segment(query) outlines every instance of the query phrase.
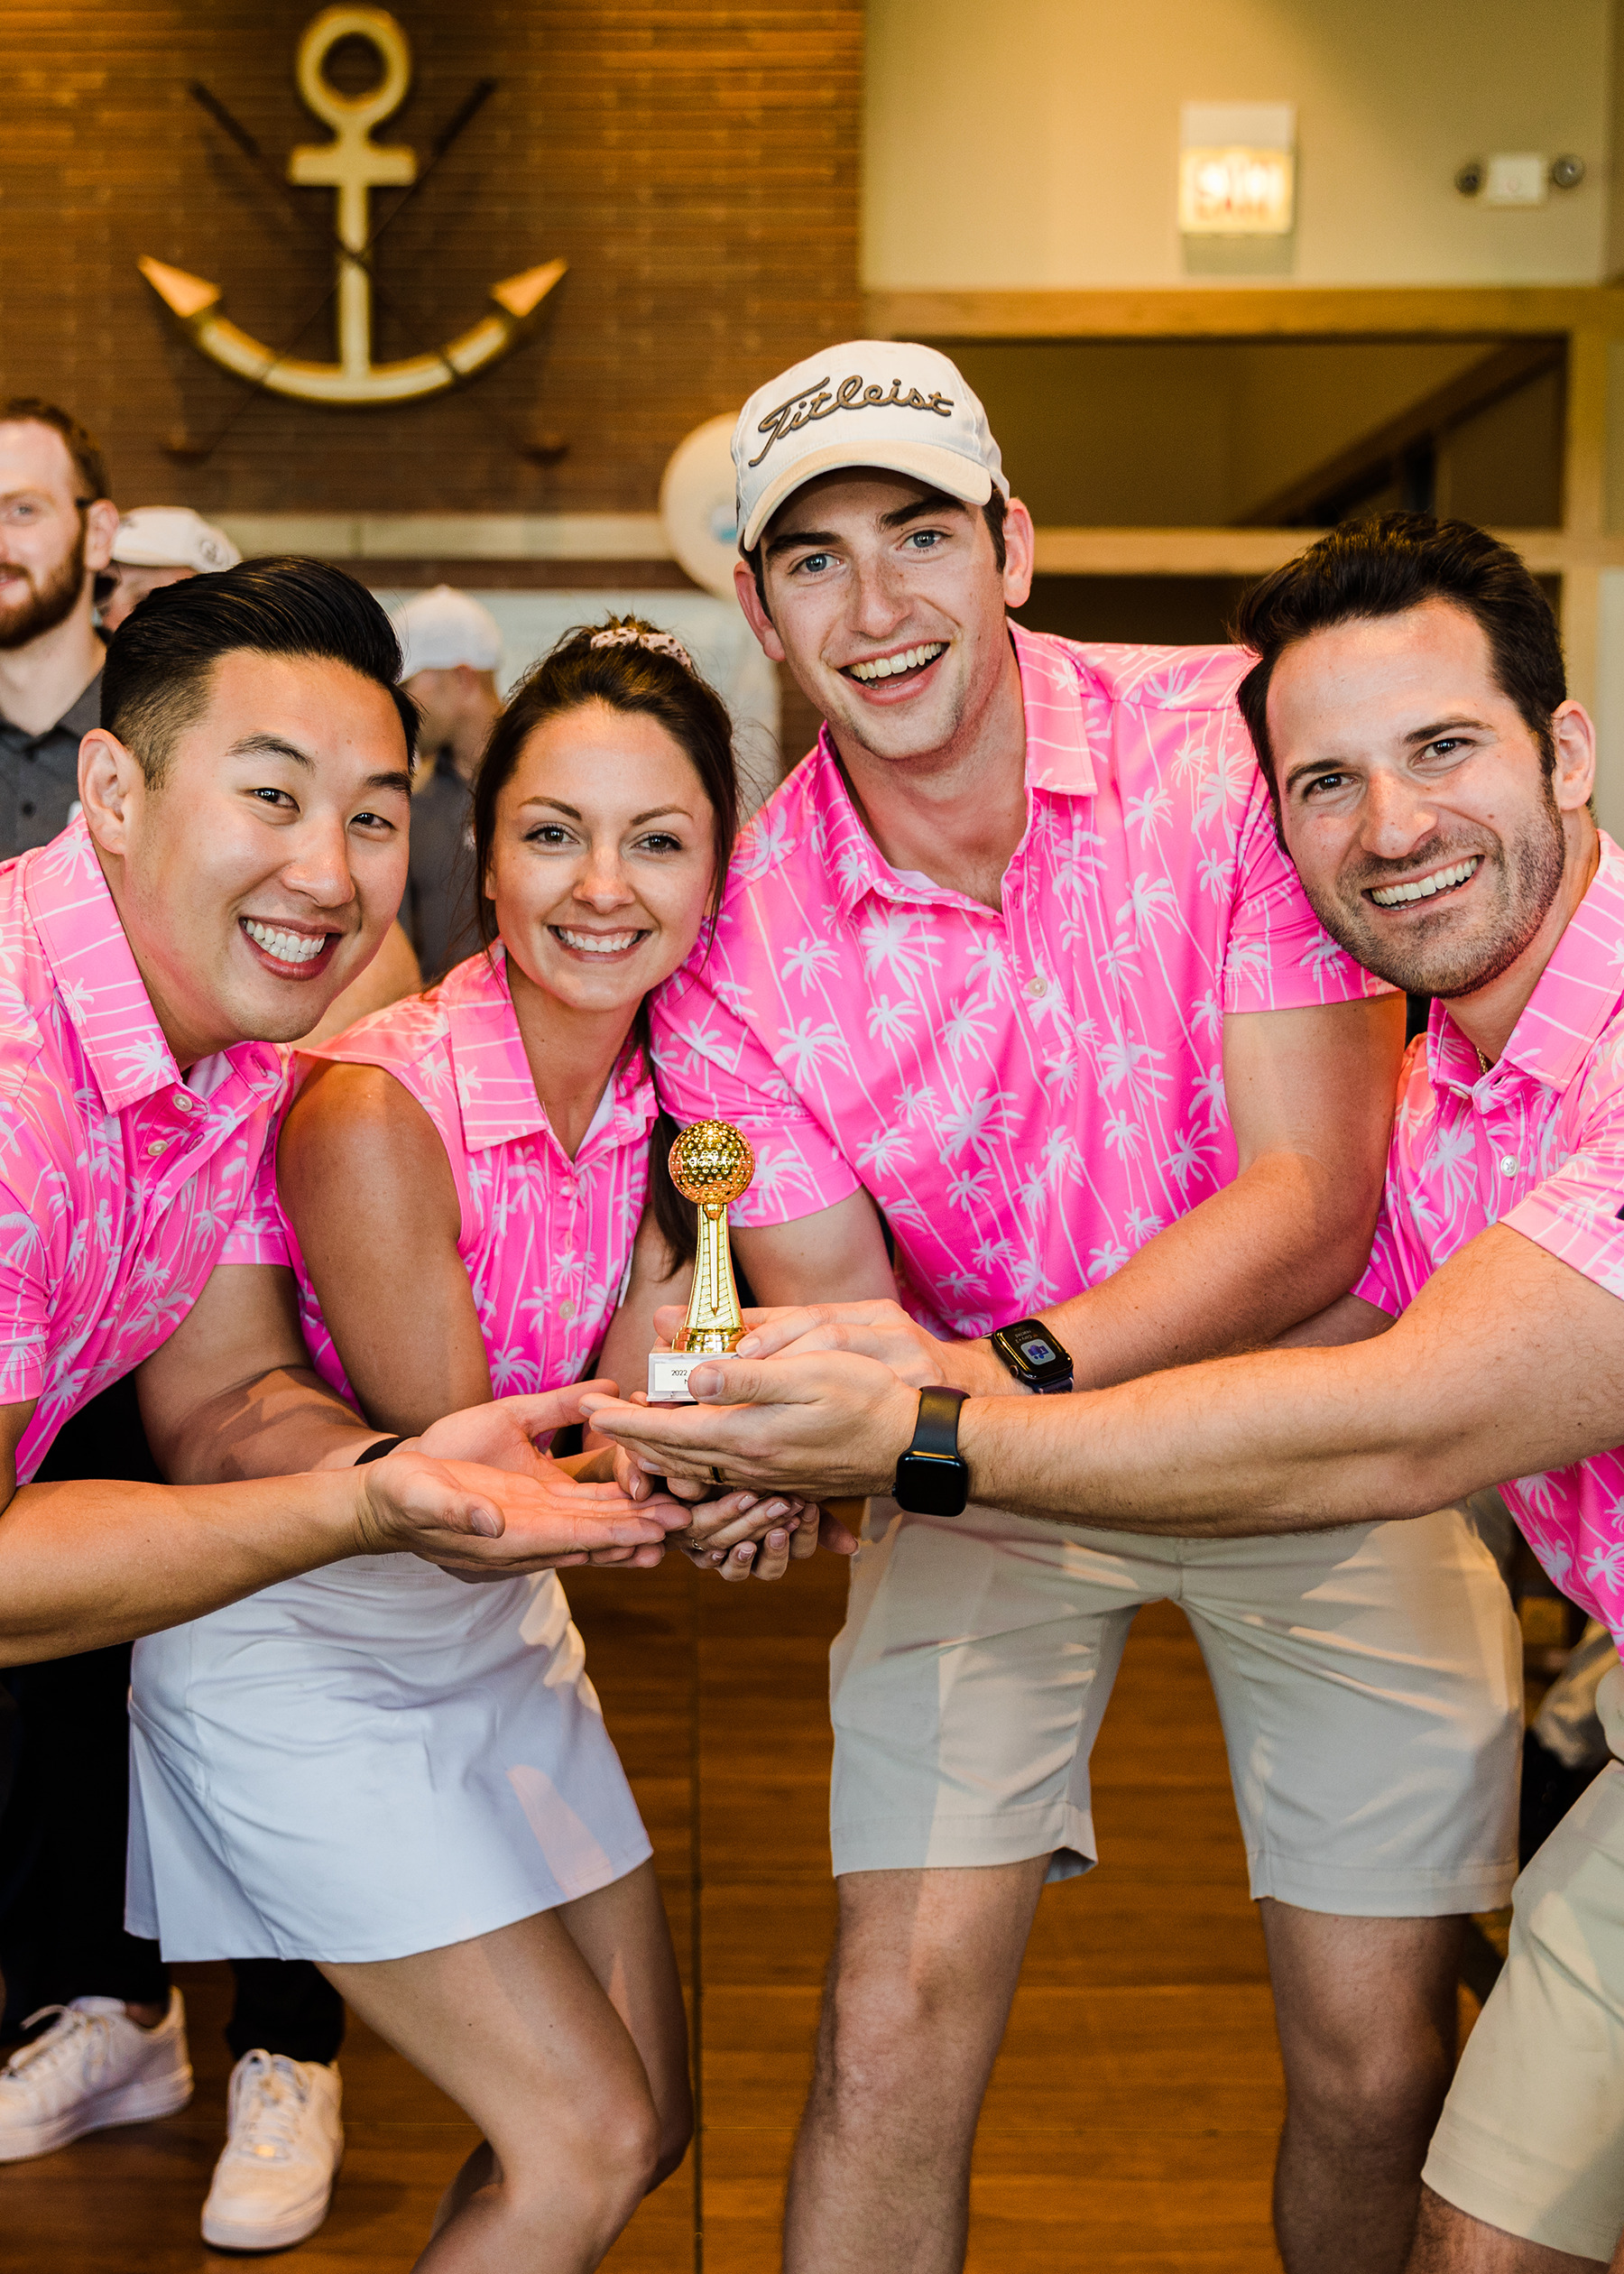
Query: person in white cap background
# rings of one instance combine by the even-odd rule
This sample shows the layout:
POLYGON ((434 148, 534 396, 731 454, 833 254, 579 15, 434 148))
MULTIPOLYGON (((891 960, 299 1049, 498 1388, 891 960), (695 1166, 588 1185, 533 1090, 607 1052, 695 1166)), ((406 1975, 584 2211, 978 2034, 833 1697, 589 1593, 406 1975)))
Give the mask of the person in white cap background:
MULTIPOLYGON (((842 1347, 909 1345, 921 1425, 890 1502, 873 1502, 833 1663, 832 1840, 841 1918, 786 2214, 788 2274, 840 2274, 877 2264, 943 2274, 963 2264, 974 2129, 1043 1885, 1094 1862, 1087 1761, 1136 1606, 1173 1596, 1190 1616, 1217 1690, 1271 1969, 1289 2099, 1276 2186, 1277 2233, 1290 2274, 1398 2274, 1416 2220, 1423 2158, 1452 2071, 1461 1916, 1506 1900, 1513 1876, 1520 1697, 1510 1606, 1495 1562, 1463 1510, 1275 1542, 1159 1541, 969 1504, 954 1447, 961 1396, 1067 1393, 1272 1340, 1346 1292, 1369 1256, 1390 1126, 1405 1007, 1325 937, 1281 847, 1234 691, 1248 661, 1237 651, 1081 646, 1010 622, 1030 591, 1035 539, 977 399, 947 357, 919 345, 865 340, 829 347, 759 390, 735 429, 741 605, 768 657, 788 667, 827 723, 818 743, 744 831, 712 939, 656 998, 651 1020, 662 1098, 678 1119, 733 1122, 755 1147, 756 1179, 730 1212, 739 1253, 761 1304, 872 1304, 872 1321, 806 1322, 842 1347)), ((678 1456, 706 1412, 588 1401, 607 1435, 678 1456)))
POLYGON ((109 567, 98 582, 103 587, 99 611, 102 630, 110 635, 150 591, 198 574, 218 572, 237 565, 242 556, 227 536, 189 507, 154 506, 135 509, 121 517, 115 538, 109 567))
POLYGON ((444 584, 413 596, 393 616, 404 657, 403 684, 422 718, 420 747, 427 760, 413 794, 410 879, 402 916, 426 979, 433 982, 479 946, 471 861, 471 784, 501 702, 496 676, 503 651, 501 631, 491 613, 473 597, 444 584))

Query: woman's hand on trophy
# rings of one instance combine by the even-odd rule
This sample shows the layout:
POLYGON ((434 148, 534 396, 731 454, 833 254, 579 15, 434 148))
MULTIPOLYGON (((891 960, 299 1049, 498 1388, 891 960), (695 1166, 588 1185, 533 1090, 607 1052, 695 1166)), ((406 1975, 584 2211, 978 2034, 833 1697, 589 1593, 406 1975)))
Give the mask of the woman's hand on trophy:
POLYGON ((849 1352, 825 1352, 762 1360, 708 1359, 689 1376, 698 1405, 643 1407, 589 1392, 582 1400, 595 1428, 662 1474, 717 1474, 730 1486, 829 1497, 889 1491, 899 1455, 910 1442, 918 1413, 918 1391, 881 1362, 849 1352))

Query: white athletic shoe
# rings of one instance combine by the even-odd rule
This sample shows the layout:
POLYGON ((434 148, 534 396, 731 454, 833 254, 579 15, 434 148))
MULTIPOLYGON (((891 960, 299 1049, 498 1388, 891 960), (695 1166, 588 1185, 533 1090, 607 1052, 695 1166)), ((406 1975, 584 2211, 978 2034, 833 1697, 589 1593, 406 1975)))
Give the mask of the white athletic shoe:
POLYGON ((121 2001, 97 1996, 78 1997, 69 2006, 40 2010, 59 2016, 49 2029, 14 2054, 0 2073, 0 2163, 42 2156, 94 2131, 162 2117, 186 2107, 193 2092, 181 1994, 173 1989, 163 2021, 149 2030, 130 2020, 121 2001))
POLYGON ((339 2115, 341 2084, 337 2067, 253 2049, 235 2065, 229 2084, 228 2141, 218 2161, 201 2219, 202 2240, 215 2246, 250 2251, 286 2248, 313 2234, 326 2217, 345 2143, 339 2115))

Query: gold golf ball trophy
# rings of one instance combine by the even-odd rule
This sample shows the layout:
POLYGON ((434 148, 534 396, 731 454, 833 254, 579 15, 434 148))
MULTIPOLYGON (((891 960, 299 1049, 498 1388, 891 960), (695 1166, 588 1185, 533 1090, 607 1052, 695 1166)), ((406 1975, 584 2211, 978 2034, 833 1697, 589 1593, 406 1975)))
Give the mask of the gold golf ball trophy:
POLYGON ((651 1403, 694 1402, 687 1386, 689 1372, 706 1359, 732 1353, 744 1330, 730 1253, 727 1206, 745 1192, 755 1172, 753 1151, 740 1130, 724 1122, 704 1121, 681 1129, 670 1150, 668 1165, 677 1190, 698 1206, 698 1234, 693 1281, 687 1319, 671 1350, 653 1352, 649 1356, 648 1399, 651 1403))

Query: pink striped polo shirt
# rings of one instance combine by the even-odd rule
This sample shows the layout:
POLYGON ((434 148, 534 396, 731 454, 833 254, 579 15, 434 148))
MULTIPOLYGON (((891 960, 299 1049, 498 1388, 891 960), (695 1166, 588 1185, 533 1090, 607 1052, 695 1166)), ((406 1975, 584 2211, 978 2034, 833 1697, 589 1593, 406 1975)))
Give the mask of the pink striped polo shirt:
POLYGON ((156 1351, 189 1311, 217 1263, 286 1263, 272 1181, 271 1134, 287 1084, 282 1054, 269 1043, 246 1041, 196 1063, 184 1079, 157 1021, 82 817, 51 841, 0 867, 0 1403, 38 1402, 16 1453, 19 1481, 33 1475, 64 1420, 156 1351))
POLYGON ((1226 1014, 1328 1004, 1389 992, 1327 938, 1275 836, 1269 800, 1232 695, 1246 660, 1235 651, 1080 645, 1012 627, 1025 711, 1028 822, 995 910, 885 863, 854 808, 827 733, 743 833, 715 936, 655 998, 653 1022, 661 1097, 682 1121, 715 1116, 741 1126, 756 1150, 756 1181, 729 1213, 743 1226, 780 1224, 830 1206, 864 1184, 890 1221, 905 1301, 937 1333, 973 1336, 1075 1294, 1116 1271, 1154 1234, 1234 1177, 1238 1158, 1224 1105, 1221 1031, 1226 1014))
MULTIPOLYGON (((1498 1222, 1509 1225, 1613 1294, 1624 1296, 1624 853, 1603 835, 1600 866, 1495 1065, 1486 1075, 1442 1002, 1434 1003, 1427 1032, 1412 1044, 1403 1065, 1384 1201, 1369 1269, 1354 1291, 1389 1313, 1400 1313, 1434 1272, 1477 1234, 1498 1222)), ((1560 1588, 1624 1640, 1624 1454, 1610 1451, 1564 1469, 1516 1479, 1501 1489, 1541 1563, 1560 1588)))
MULTIPOLYGON (((585 1376, 623 1290, 647 1189, 650 1129, 660 1109, 641 1050, 624 1058, 573 1163, 550 1128, 526 1058, 507 984, 504 950, 458 964, 437 987, 373 1013, 308 1058, 379 1067, 394 1077, 428 1114, 446 1148, 462 1216, 457 1247, 470 1279, 496 1395, 537 1391, 568 1384, 585 1376)), ((295 1234, 284 1217, 285 1233, 298 1280, 302 1328, 318 1371, 342 1396, 354 1397, 316 1298, 295 1234)))

